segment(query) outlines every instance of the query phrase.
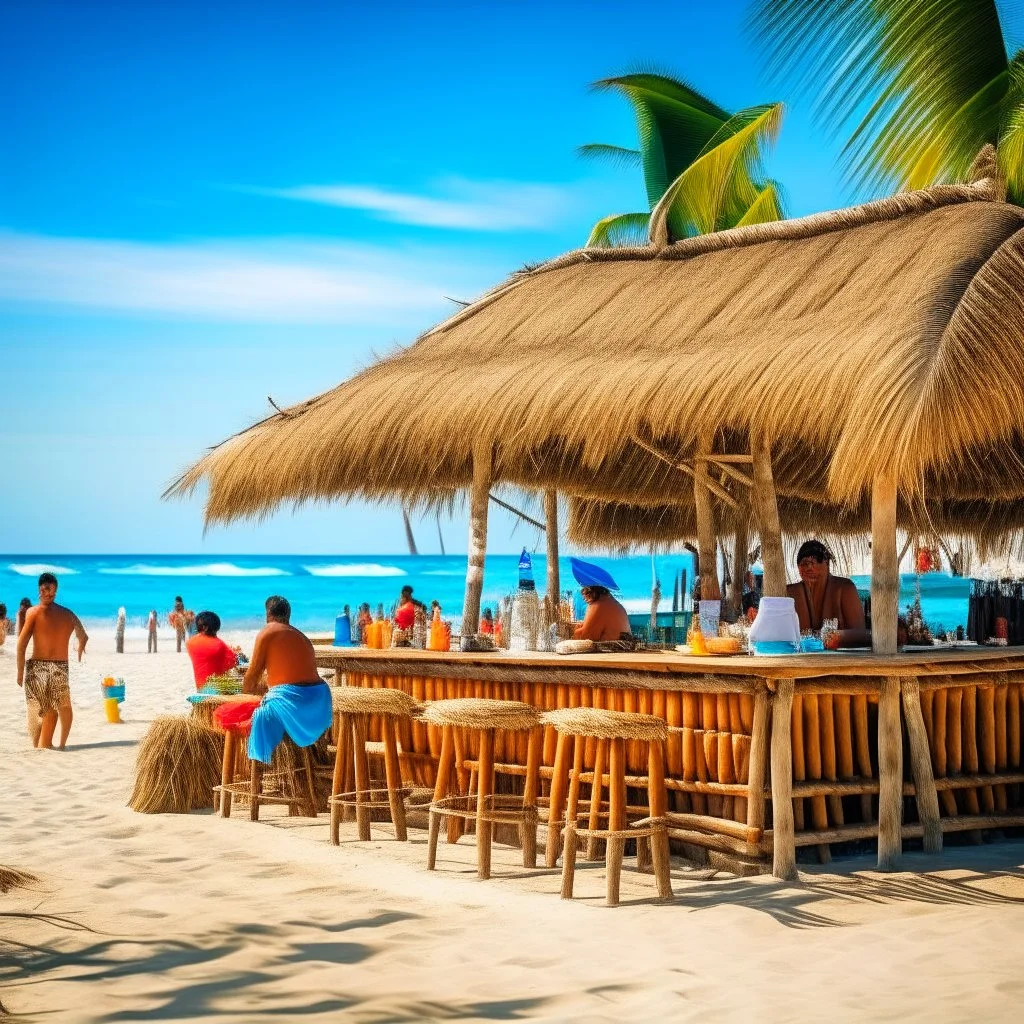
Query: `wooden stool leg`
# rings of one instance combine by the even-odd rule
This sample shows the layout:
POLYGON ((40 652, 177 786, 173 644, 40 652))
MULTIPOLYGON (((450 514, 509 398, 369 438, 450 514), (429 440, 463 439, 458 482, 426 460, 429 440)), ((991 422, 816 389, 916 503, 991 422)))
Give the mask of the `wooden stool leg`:
POLYGON ((384 717, 382 724, 382 735, 384 747, 386 782, 392 820, 395 829, 396 839, 400 841, 407 841, 407 834, 404 801, 401 793, 402 783, 396 737, 397 723, 392 717, 384 717))
MULTIPOLYGON (((594 772, 594 779, 591 789, 591 795, 588 825, 588 830, 597 830, 600 826, 600 813, 602 801, 603 783, 609 741, 602 739, 598 741, 595 753, 594 772)), ((587 837, 586 859, 592 862, 600 859, 600 840, 596 837, 587 837)))
POLYGON ((491 870, 491 851, 493 831, 493 822, 484 818, 490 808, 494 784, 494 729, 483 729, 480 735, 477 806, 477 851, 478 877, 485 880, 490 878, 491 870))
MULTIPOLYGON (((451 727, 445 727, 442 732, 442 743, 435 784, 434 801, 440 801, 446 798, 449 792, 451 776, 454 766, 454 743, 451 727)), ((428 859, 427 870, 435 870, 437 848, 442 815, 432 810, 429 814, 428 859)))
POLYGON ((580 775, 582 771, 585 748, 584 737, 572 737, 574 751, 573 764, 570 778, 565 819, 561 897, 565 899, 571 899, 573 895, 575 867, 578 843, 577 836, 577 827, 579 808, 580 775))
POLYGON ((251 760, 250 785, 250 817, 251 821, 259 821, 259 798, 263 772, 263 768, 262 763, 256 760, 251 760))
POLYGON ((303 769, 305 773, 305 783, 307 810, 308 817, 317 818, 318 810, 314 778, 314 772, 310 747, 303 747, 302 751, 303 769))
MULTIPOLYGON (((610 741, 609 756, 609 831, 620 832, 625 828, 625 806, 626 802, 625 781, 625 740, 617 738, 610 741)), ((609 837, 607 841, 606 863, 607 877, 607 906, 617 906, 619 902, 620 880, 624 846, 624 839, 620 837, 609 837)))
POLYGON ((223 751, 220 802, 220 815, 225 818, 230 817, 232 806, 232 794, 227 788, 234 780, 234 770, 236 737, 233 731, 227 731, 224 736, 224 747, 223 751))
POLYGON ((370 788, 368 763, 366 751, 366 718, 360 715, 354 717, 354 757, 356 800, 356 816, 359 839, 364 842, 370 840, 370 809, 365 805, 366 791, 370 788))
POLYGON ((537 854, 537 806, 540 782, 540 765, 543 737, 542 728, 536 728, 530 731, 528 742, 526 774, 523 801, 523 820, 521 828, 521 842, 523 853, 523 865, 527 868, 536 868, 537 854))
POLYGON ((545 861, 548 868, 552 868, 556 865, 559 854, 560 838, 559 824, 563 817, 568 779, 568 737, 559 732, 557 742, 550 792, 548 826, 545 861))
POLYGON ((339 715, 336 732, 336 751, 334 769, 332 779, 331 799, 329 807, 331 820, 331 843, 336 846, 340 844, 340 826, 343 808, 333 799, 345 791, 344 787, 345 771, 349 756, 349 740, 351 729, 350 721, 348 715, 339 715))
MULTIPOLYGON (((454 756, 454 776, 456 787, 454 791, 460 795, 469 796, 472 791, 472 778, 465 765, 467 756, 464 730, 452 726, 452 737, 454 756)), ((447 823, 447 840, 449 844, 454 844, 466 833, 467 825, 466 818, 450 816, 447 823)))
MULTIPOLYGON (((664 819, 667 809, 667 792, 665 786, 664 746, 662 742, 651 741, 649 745, 648 792, 648 803, 651 817, 664 819)), ((667 829, 662 823, 650 838, 651 852, 659 897, 670 898, 673 896, 670 877, 669 846, 667 829)))

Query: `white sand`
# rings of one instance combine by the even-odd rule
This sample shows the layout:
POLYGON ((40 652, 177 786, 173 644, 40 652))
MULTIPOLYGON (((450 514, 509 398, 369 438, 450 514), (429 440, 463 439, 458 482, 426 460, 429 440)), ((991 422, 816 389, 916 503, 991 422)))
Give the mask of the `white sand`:
POLYGON ((653 893, 651 877, 624 873, 624 899, 640 901, 613 910, 602 907, 603 873, 581 864, 573 904, 558 899, 558 875, 540 871, 525 879, 515 850, 495 848, 495 871, 509 874, 481 884, 474 878, 472 841, 441 849, 438 873, 425 872, 425 835, 414 830, 409 845, 389 841, 386 826, 376 826, 371 844, 354 842, 354 825, 343 826, 343 846, 331 847, 325 815, 316 823, 268 807, 260 824, 201 813, 185 816, 135 814, 125 806, 137 740, 155 714, 183 711, 191 683, 187 660, 164 638, 159 656, 145 655, 145 640, 132 636, 125 656, 113 655, 113 639, 94 635, 85 661, 71 672, 76 719, 67 752, 33 751, 26 744, 22 693, 14 684, 14 645, 0 649, 0 742, 3 752, 0 863, 37 872, 39 885, 0 897, 0 915, 0 990, 5 1006, 30 1020, 97 1021, 177 1020, 410 1022, 431 1020, 652 1021, 913 1020, 1020 1021, 1024 1002, 1024 843, 950 848, 943 859, 908 854, 904 874, 877 875, 867 859, 835 861, 829 873, 815 868, 792 885, 673 869, 677 900, 670 906, 643 901, 653 893), (97 682, 107 671, 127 678, 126 725, 106 724, 97 682))

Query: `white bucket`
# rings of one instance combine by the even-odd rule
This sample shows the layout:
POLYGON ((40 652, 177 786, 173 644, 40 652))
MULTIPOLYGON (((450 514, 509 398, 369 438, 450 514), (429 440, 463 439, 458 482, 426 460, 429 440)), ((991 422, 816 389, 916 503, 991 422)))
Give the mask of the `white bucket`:
POLYGON ((760 655, 780 655, 800 653, 800 627, 794 599, 789 597, 761 597, 757 615, 750 629, 749 640, 753 653, 760 655))

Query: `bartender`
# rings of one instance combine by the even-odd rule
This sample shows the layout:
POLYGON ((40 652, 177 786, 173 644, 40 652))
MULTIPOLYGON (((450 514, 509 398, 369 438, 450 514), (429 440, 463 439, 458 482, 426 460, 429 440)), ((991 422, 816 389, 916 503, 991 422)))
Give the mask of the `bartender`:
POLYGON ((581 586, 581 594, 587 605, 584 621, 574 629, 574 638, 596 641, 618 640, 632 633, 625 608, 612 595, 611 591, 619 589, 611 575, 600 567, 576 558, 570 558, 572 575, 581 586))
POLYGON ((787 586, 787 595, 794 599, 801 630, 820 631, 825 620, 837 619, 839 632, 831 640, 829 647, 849 647, 870 646, 871 640, 870 632, 866 630, 863 605, 853 580, 832 575, 830 569, 832 554, 824 544, 816 540, 808 540, 801 545, 797 554, 797 565, 800 581, 787 586))

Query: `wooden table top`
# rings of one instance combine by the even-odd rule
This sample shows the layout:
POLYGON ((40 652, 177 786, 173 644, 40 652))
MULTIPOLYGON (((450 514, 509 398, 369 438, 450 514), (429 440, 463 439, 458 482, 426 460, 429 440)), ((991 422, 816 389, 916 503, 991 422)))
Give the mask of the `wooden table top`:
POLYGON ((316 659, 319 666, 372 674, 378 666, 386 674, 419 675, 444 678, 446 666, 466 678, 472 665, 486 666, 489 675, 507 669, 510 680, 517 675, 536 680, 539 670, 583 670, 588 674, 603 673, 754 676, 769 679, 851 675, 884 677, 901 675, 962 674, 1024 670, 1024 648, 999 648, 977 647, 955 650, 916 651, 887 656, 864 652, 826 652, 814 654, 770 657, 766 656, 696 657, 673 652, 645 651, 626 653, 557 655, 552 653, 499 651, 491 653, 440 652, 405 648, 377 649, 316 646, 316 659))

